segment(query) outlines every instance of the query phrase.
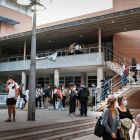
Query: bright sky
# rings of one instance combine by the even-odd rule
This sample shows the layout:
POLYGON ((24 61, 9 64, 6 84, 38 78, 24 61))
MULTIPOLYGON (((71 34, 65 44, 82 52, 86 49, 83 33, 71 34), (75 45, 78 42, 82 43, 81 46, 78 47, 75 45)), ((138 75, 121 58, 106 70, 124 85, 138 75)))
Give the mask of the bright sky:
POLYGON ((43 11, 38 11, 37 14, 37 25, 45 24, 48 23, 61 20, 70 18, 91 13, 96 12, 113 8, 113 0, 52 0, 52 3, 50 5, 46 5, 46 7, 47 9, 43 11))

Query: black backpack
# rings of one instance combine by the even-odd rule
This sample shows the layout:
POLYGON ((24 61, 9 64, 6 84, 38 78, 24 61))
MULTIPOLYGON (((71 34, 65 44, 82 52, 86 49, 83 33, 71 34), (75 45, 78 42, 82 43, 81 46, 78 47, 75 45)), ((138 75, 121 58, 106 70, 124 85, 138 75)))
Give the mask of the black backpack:
POLYGON ((71 92, 71 96, 70 94, 71 98, 76 98, 76 95, 74 91, 72 89, 71 92))
POLYGON ((89 91, 87 87, 83 88, 81 88, 81 98, 87 98, 89 95, 89 91))
POLYGON ((94 135, 99 136, 97 137, 102 137, 103 134, 105 130, 105 126, 102 125, 102 117, 101 115, 98 119, 97 117, 98 120, 95 127, 94 131, 94 135))

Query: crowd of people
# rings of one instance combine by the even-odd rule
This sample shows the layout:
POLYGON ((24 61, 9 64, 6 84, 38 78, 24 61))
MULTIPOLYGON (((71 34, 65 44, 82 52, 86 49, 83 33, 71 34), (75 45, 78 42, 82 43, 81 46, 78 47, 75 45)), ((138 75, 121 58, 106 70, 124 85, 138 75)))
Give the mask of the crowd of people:
MULTIPOLYGON (((50 89, 50 85, 46 85, 48 86, 43 90, 39 84, 36 89, 35 100, 35 104, 36 108, 42 108, 42 101, 43 99, 44 109, 44 110, 48 110, 49 109, 50 101, 51 99, 53 104, 54 109, 60 111, 64 111, 66 106, 65 104, 67 96, 68 96, 69 104, 69 110, 68 115, 72 117, 74 117, 76 116, 75 112, 76 110, 76 106, 78 106, 80 116, 87 116, 87 103, 88 101, 89 91, 88 87, 85 86, 85 83, 81 83, 79 90, 73 83, 70 83, 68 89, 68 90, 64 87, 58 86, 58 87, 55 85, 51 92, 50 89)), ((8 80, 6 86, 5 91, 9 91, 8 97, 7 98, 7 102, 9 118, 4 122, 10 122, 12 121, 11 116, 11 111, 13 115, 13 120, 15 123, 15 109, 17 109, 22 110, 20 109, 28 110, 29 94, 29 89, 25 90, 25 88, 24 84, 18 85, 15 81, 14 77, 11 74, 8 78, 8 80), (23 99, 24 101, 26 103, 23 103, 23 99)), ((92 90, 93 92, 93 106, 95 103, 95 93, 96 87, 93 82, 92 84, 93 88, 92 90)))
MULTIPOLYGON (((75 53, 75 54, 88 53, 89 53, 89 47, 87 42, 85 42, 81 45, 80 41, 79 43, 72 43, 69 48, 69 50, 72 52, 70 53, 71 55, 75 53)), ((93 51, 92 49, 91 51, 93 51)))

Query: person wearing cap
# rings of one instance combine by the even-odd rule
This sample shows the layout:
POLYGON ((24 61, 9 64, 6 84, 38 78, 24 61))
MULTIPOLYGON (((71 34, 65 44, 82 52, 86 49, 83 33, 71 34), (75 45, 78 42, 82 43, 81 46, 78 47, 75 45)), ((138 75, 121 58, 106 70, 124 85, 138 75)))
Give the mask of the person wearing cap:
POLYGON ((9 93, 7 97, 7 101, 6 101, 8 108, 8 112, 9 118, 4 122, 11 122, 12 121, 11 118, 11 109, 13 113, 13 122, 15 122, 15 116, 16 112, 15 109, 16 99, 18 95, 18 91, 19 93, 18 88, 19 90, 18 84, 14 81, 14 77, 11 75, 9 76, 8 77, 8 82, 7 80, 5 91, 8 92, 9 90, 9 93))

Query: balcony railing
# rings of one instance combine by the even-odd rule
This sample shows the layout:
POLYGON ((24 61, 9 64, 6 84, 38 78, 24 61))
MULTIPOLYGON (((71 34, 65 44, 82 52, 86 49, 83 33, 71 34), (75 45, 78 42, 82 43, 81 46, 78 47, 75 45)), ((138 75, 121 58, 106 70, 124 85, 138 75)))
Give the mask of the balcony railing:
MULTIPOLYGON (((91 47, 89 48, 83 48, 78 51, 76 50, 73 51, 73 53, 71 53, 71 50, 58 51, 57 53, 58 53, 57 57, 68 56, 73 55, 84 54, 98 52, 98 47, 91 47)), ((24 60, 24 56, 11 56, 13 57, 1 58, 0 59, 0 63, 5 62, 20 61, 24 60)), ((35 55, 38 57, 45 57, 55 53, 56 52, 49 52, 47 53, 41 53, 35 55)), ((25 58, 25 60, 30 60, 31 56, 32 55, 26 55, 25 58)))

